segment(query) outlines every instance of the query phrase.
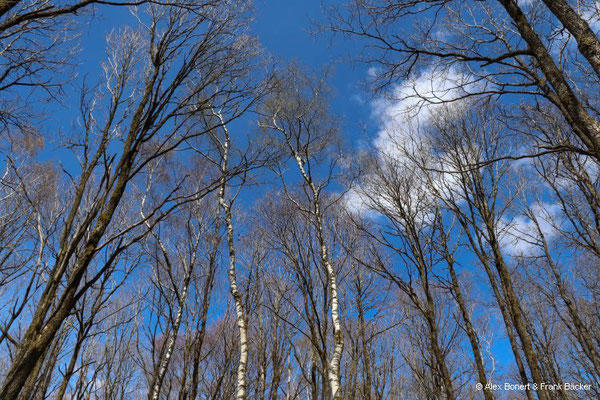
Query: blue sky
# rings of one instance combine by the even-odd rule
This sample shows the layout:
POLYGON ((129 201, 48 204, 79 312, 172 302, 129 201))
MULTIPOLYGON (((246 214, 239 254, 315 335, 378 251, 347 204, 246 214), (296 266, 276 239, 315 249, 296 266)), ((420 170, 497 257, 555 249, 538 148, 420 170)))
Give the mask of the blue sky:
MULTIPOLYGON (((328 0, 324 7, 323 0, 255 0, 255 19, 250 28, 277 64, 296 62, 302 66, 317 72, 325 70, 329 71, 328 83, 333 90, 331 98, 332 110, 340 117, 341 133, 346 143, 352 147, 361 147, 372 140, 377 131, 377 125, 372 113, 369 96, 361 86, 367 77, 367 66, 363 64, 344 62, 348 57, 357 51, 357 42, 337 37, 333 40, 330 34, 312 34, 315 24, 326 20, 325 7, 343 3, 339 0, 328 0)), ((102 72, 101 66, 106 56, 106 35, 127 25, 136 25, 128 8, 99 7, 91 22, 88 29, 84 30, 79 40, 80 52, 74 54, 72 75, 64 97, 66 103, 61 106, 51 102, 46 106, 47 114, 41 117, 53 122, 42 124, 52 130, 49 137, 57 137, 56 143, 46 143, 46 152, 41 158, 58 158, 69 166, 70 153, 57 148, 60 134, 69 132, 78 118, 79 92, 84 81, 89 86, 96 84, 102 72)))
POLYGON ((331 0, 324 2, 320 0, 256 0, 256 18, 252 27, 263 45, 277 60, 287 62, 297 61, 299 64, 319 71, 325 68, 331 68, 329 83, 333 89, 332 105, 333 111, 341 117, 344 137, 352 144, 356 145, 365 140, 373 133, 375 127, 371 118, 371 109, 368 103, 368 96, 360 86, 367 76, 367 66, 361 64, 344 62, 343 60, 357 51, 357 43, 337 37, 332 41, 331 34, 311 34, 318 22, 325 22, 326 12, 325 7, 344 3, 339 0, 331 0))
MULTIPOLYGON (((330 35, 324 34, 315 35, 311 34, 315 22, 324 21, 325 11, 322 7, 322 0, 291 0, 287 1, 277 0, 258 0, 256 4, 257 11, 253 29, 266 49, 281 61, 297 61, 302 65, 320 70, 325 66, 333 66, 333 73, 329 82, 334 90, 332 101, 332 109, 342 117, 342 132, 349 145, 356 146, 375 140, 381 128, 373 114, 373 105, 369 96, 361 87, 367 77, 368 66, 356 63, 343 62, 344 59, 360 50, 361 43, 336 37, 332 43, 330 35)), ((494 341, 492 349, 498 362, 503 363, 512 362, 513 358, 508 340, 499 335, 494 341)), ((467 256, 464 261, 466 266, 473 265, 474 260, 467 256)), ((336 0, 327 2, 327 6, 341 2, 336 0)))
MULTIPOLYGON (((341 37, 332 38, 328 33, 314 34, 317 24, 326 22, 326 7, 344 3, 349 0, 255 0, 255 18, 251 25, 252 32, 279 66, 291 62, 297 62, 300 66, 317 71, 326 69, 330 71, 328 82, 332 88, 331 105, 334 112, 339 116, 340 129, 351 156, 364 146, 373 146, 376 150, 393 152, 388 145, 391 141, 383 133, 392 131, 395 138, 415 134, 406 128, 405 121, 395 119, 403 108, 415 108, 419 110, 413 121, 425 126, 435 113, 435 107, 424 109, 414 107, 416 101, 410 96, 415 86, 427 93, 427 87, 433 87, 450 98, 456 98, 448 80, 440 79, 428 69, 415 71, 414 81, 397 82, 391 89, 394 99, 373 98, 363 88, 368 75, 368 65, 348 61, 349 57, 356 56, 364 43, 359 40, 348 40, 341 37)), ((98 7, 98 12, 80 38, 81 52, 74 55, 72 83, 66 90, 64 107, 51 103, 46 118, 56 123, 43 124, 48 131, 45 137, 51 137, 61 131, 68 133, 78 118, 78 92, 86 75, 89 84, 94 85, 102 73, 101 65, 105 59, 106 34, 125 25, 136 25, 127 8, 98 7)), ((460 272, 475 284, 472 294, 476 312, 475 319, 484 320, 490 315, 490 331, 494 334, 491 350, 498 365, 494 366, 502 373, 513 367, 514 359, 486 277, 479 267, 479 262, 469 251, 462 248, 458 253, 460 260, 460 272)), ((253 213, 246 206, 251 205, 265 193, 275 187, 267 185, 246 187, 236 206, 245 213, 253 213)), ((56 146, 62 141, 57 137, 57 141, 48 144, 42 158, 60 159, 67 169, 76 167, 72 153, 56 146)), ((223 314, 225 308, 232 309, 229 296, 220 296, 220 290, 225 290, 225 285, 215 291, 214 302, 211 306, 211 317, 223 314)), ((246 130, 256 126, 255 115, 250 114, 233 124, 236 134, 244 135, 246 130)), ((521 102, 523 98, 516 96, 507 96, 502 99, 504 104, 521 102)), ((526 219, 517 219, 516 223, 525 230, 531 230, 526 219)), ((243 223, 236 226, 238 236, 245 234, 243 223)), ((452 69, 455 79, 459 80, 460 73, 452 69)), ((402 269, 401 263, 397 262, 395 268, 402 269)))
MULTIPOLYGON (((329 83, 333 90, 331 101, 332 109, 340 118, 341 132, 347 144, 352 148, 361 147, 368 143, 373 143, 381 128, 373 116, 373 102, 361 87, 367 77, 367 65, 347 62, 343 60, 359 51, 361 43, 337 37, 333 40, 329 34, 310 34, 316 23, 325 21, 325 11, 321 0, 256 0, 255 20, 252 25, 253 32, 278 64, 294 61, 305 67, 319 71, 325 69, 331 69, 329 83)), ((90 28, 81 38, 81 52, 74 61, 77 65, 77 76, 74 75, 72 91, 66 97, 70 103, 66 107, 58 109, 48 117, 58 123, 46 125, 63 130, 69 130, 77 118, 78 97, 76 94, 85 74, 92 85, 96 81, 102 71, 100 67, 105 57, 106 35, 121 25, 132 23, 131 15, 127 9, 101 8, 90 28)), ((497 337, 494 348, 500 361, 507 361, 512 358, 509 347, 505 341, 497 337)), ((63 150, 59 150, 48 157, 59 157, 63 163, 69 166, 71 153, 63 150)), ((328 0, 327 6, 343 3, 339 0, 328 0)), ((263 192, 253 190, 249 198, 258 196, 263 192)), ((47 150, 57 150, 51 144, 47 150)))

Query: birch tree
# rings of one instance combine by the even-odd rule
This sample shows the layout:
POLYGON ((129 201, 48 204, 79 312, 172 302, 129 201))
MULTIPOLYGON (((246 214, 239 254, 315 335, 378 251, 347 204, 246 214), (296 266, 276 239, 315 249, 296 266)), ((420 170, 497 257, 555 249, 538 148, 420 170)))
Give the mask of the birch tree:
POLYGON ((319 179, 317 160, 333 150, 329 145, 335 142, 337 127, 327 111, 324 88, 321 82, 310 80, 292 68, 279 84, 275 95, 267 100, 265 107, 266 118, 261 121, 261 127, 278 135, 278 142, 284 154, 291 159, 301 176, 305 198, 300 201, 293 198, 286 189, 289 200, 310 217, 316 231, 316 237, 319 247, 319 257, 321 266, 327 275, 327 286, 330 299, 331 318, 333 326, 333 339, 334 347, 328 365, 328 375, 331 397, 335 399, 341 398, 341 361, 344 343, 341 319, 337 271, 334 267, 326 233, 325 211, 330 204, 325 203, 323 191, 331 181, 335 172, 337 158, 335 154, 326 168, 325 178, 319 179))
MULTIPOLYGON (((238 68, 248 60, 239 51, 249 38, 238 33, 244 23, 245 3, 216 5, 191 1, 188 8, 150 7, 139 31, 126 31, 112 39, 106 69, 106 119, 96 118, 93 107, 88 107, 77 149, 81 149, 80 173, 74 181, 68 209, 64 214, 63 227, 58 241, 55 260, 28 327, 22 337, 0 390, 1 397, 16 398, 40 362, 80 297, 108 270, 118 255, 144 236, 144 218, 112 231, 111 226, 130 183, 151 160, 168 153, 190 138, 200 136, 215 127, 189 124, 191 115, 205 108, 208 103, 234 109, 246 92, 245 79, 249 70, 238 68), (106 262, 94 275, 84 279, 91 263, 101 250, 108 250, 106 262), (113 153, 115 143, 121 143, 119 152, 113 153), (226 92, 235 95, 216 98, 226 92), (81 207, 89 199, 89 208, 81 207)), ((161 207, 173 199, 178 204, 190 198, 202 197, 218 187, 218 180, 185 196, 176 185, 146 216, 154 225, 170 211, 161 207)))
POLYGON ((236 400, 244 400, 247 398, 247 379, 248 357, 248 338, 247 319, 243 301, 243 297, 238 284, 238 279, 236 271, 236 250, 232 208, 236 195, 229 199, 226 192, 227 186, 227 182, 226 178, 228 173, 230 159, 231 139, 228 128, 221 114, 213 110, 212 116, 218 118, 223 134, 223 139, 216 139, 219 148, 221 180, 218 195, 218 202, 223 214, 224 223, 227 235, 227 247, 229 256, 228 273, 230 288, 230 292, 233 298, 236 314, 236 319, 239 337, 239 358, 237 370, 236 400))

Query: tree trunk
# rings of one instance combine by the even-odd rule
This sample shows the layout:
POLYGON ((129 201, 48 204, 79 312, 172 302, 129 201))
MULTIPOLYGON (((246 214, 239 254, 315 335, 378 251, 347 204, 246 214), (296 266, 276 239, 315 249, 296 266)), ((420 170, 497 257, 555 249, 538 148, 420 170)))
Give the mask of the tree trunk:
POLYGON ((427 304, 425 314, 429 331, 431 349, 437 366, 444 392, 446 396, 447 400, 455 399, 454 388, 452 382, 451 376, 446 364, 444 355, 439 344, 439 334, 436 321, 435 312, 435 305, 427 281, 427 277, 421 277, 425 279, 424 286, 427 304))
POLYGON ((339 313, 338 297, 337 278, 334 268, 330 261, 323 231, 323 223, 320 208, 317 197, 315 201, 315 213, 317 221, 317 234, 320 245, 320 251, 321 261, 326 269, 328 280, 328 288, 330 296, 331 314, 333 326, 334 344, 334 348, 329 365, 329 383, 332 397, 334 400, 341 399, 340 366, 344 343, 343 342, 343 333, 339 313))
MULTIPOLYGON (((532 377, 535 383, 539 384, 544 382, 537 356, 533 347, 531 337, 527 329, 520 303, 512 285, 512 281, 506 265, 500 251, 500 249, 494 233, 490 231, 491 238, 490 243, 494 257, 494 262, 499 275, 502 288, 513 320, 514 326, 520 339, 523 351, 531 372, 532 377)), ((546 391, 540 388, 537 392, 540 400, 546 400, 548 397, 546 391)))
MULTIPOLYGON (((522 37, 528 45, 529 49, 538 62, 539 67, 548 81, 555 90, 555 95, 551 99, 559 108, 565 118, 579 137, 596 159, 600 161, 600 122, 590 115, 578 98, 555 63, 552 57, 530 24, 527 18, 515 0, 498 0, 505 9, 514 22, 522 37)), ((550 2, 555 0, 547 0, 550 2)))
MULTIPOLYGON (((475 250, 477 256, 482 264, 487 275, 495 298, 500 310, 504 322, 507 335, 509 339, 519 374, 522 382, 525 386, 529 381, 526 370, 521 357, 517 340, 514 334, 511 312, 507 307, 506 303, 498 286, 497 279, 491 269, 489 259, 486 254, 481 251, 483 245, 480 240, 476 241, 469 231, 465 221, 461 221, 471 245, 475 250)), ((530 389, 526 389, 526 395, 529 400, 535 400, 530 389)))
POLYGON ((171 332, 168 336, 167 347, 164 357, 160 362, 158 371, 153 380, 148 398, 151 400, 158 400, 169 364, 175 347, 182 318, 191 278, 193 267, 193 261, 186 272, 186 273, 182 295, 177 297, 179 301, 176 317, 171 327, 171 332))
MULTIPOLYGON (((459 308, 460 313, 465 325, 465 329, 470 343, 476 366, 479 380, 483 388, 484 396, 486 400, 493 400, 495 397, 492 391, 484 389, 488 382, 486 374, 478 336, 472 324, 471 318, 467 309, 466 304, 455 269, 455 260, 448 247, 447 237, 442 225, 440 225, 440 240, 443 254, 448 266, 451 279, 451 286, 453 294, 459 308)), ((441 216, 438 212, 438 218, 441 222, 441 216)))
POLYGON ((570 325, 568 321, 565 321, 565 325, 572 333, 579 342, 584 353, 592 363, 597 377, 600 378, 600 357, 593 341, 592 336, 584 322, 581 319, 575 303, 569 294, 561 276, 552 258, 548 244, 536 218, 534 216, 532 219, 538 231, 544 249, 544 253, 557 287, 559 296, 563 301, 571 318, 574 329, 570 325))
POLYGON ((222 144, 222 160, 221 171, 222 175, 218 201, 220 206, 223 211, 227 235, 227 239, 229 255, 229 266, 228 273, 230 284, 230 291, 234 300, 238 330, 239 330, 239 346, 240 356, 237 371, 237 379, 236 400, 245 400, 247 396, 246 389, 247 385, 246 381, 248 353, 247 330, 242 296, 238 288, 236 273, 236 258, 233 221, 231 209, 231 204, 225 200, 226 180, 226 175, 228 171, 228 161, 230 142, 230 136, 221 114, 215 115, 220 119, 223 130, 225 134, 225 140, 222 144))
POLYGON ((193 400, 197 399, 200 380, 200 365, 208 316, 208 312, 210 305, 210 299, 213 286, 216 267, 216 260, 218 249, 219 240, 217 234, 215 234, 209 260, 209 272, 204 285, 203 286, 202 305, 200 319, 200 326, 194 345, 194 357, 192 369, 192 385, 190 398, 193 400))
POLYGON ((542 0, 551 11, 560 21, 563 25, 574 37, 578 44, 578 48, 581 53, 588 61, 598 76, 600 78, 600 42, 595 34, 590 27, 587 21, 580 16, 565 0, 542 0))
POLYGON ((0 17, 1 17, 8 12, 22 0, 3 0, 1 1, 0 2, 0 17))
POLYGON ((363 395, 366 400, 371 400, 372 379, 371 368, 371 363, 368 345, 366 335, 365 322, 363 305, 362 294, 362 288, 361 275, 357 276, 358 281, 357 306, 360 339, 362 348, 363 367, 365 371, 365 380, 363 384, 363 395))
POLYGON ((330 261, 325 236, 323 231, 324 227, 323 216, 320 207, 319 191, 310 177, 304 168, 304 162, 290 144, 295 159, 299 169, 306 183, 309 185, 313 195, 313 202, 315 222, 320 249, 320 259, 322 266, 326 270, 327 278, 328 290, 330 297, 331 315, 333 326, 334 348, 328 368, 328 378, 332 399, 336 400, 341 398, 341 387, 340 368, 344 342, 339 311, 337 277, 334 268, 330 261))

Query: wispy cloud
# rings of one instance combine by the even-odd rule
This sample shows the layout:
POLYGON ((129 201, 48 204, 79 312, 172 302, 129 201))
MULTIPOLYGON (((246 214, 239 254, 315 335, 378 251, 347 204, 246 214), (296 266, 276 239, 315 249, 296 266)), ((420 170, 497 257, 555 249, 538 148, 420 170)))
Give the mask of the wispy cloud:
POLYGON ((502 234, 500 236, 500 246, 506 253, 512 256, 518 256, 530 254, 539 254, 542 250, 540 238, 542 234, 546 241, 552 240, 559 234, 560 222, 560 217, 562 210, 558 203, 535 202, 530 208, 530 215, 521 215, 511 218, 505 217, 500 222, 502 234))
POLYGON ((375 100, 372 105, 373 109, 373 116, 381 123, 381 128, 374 142, 375 148, 387 155, 393 155, 394 147, 406 145, 422 132, 431 122, 433 117, 449 102, 457 101, 473 91, 475 84, 471 83, 469 76, 453 68, 442 70, 431 68, 423 71, 415 77, 393 87, 387 96, 375 100))

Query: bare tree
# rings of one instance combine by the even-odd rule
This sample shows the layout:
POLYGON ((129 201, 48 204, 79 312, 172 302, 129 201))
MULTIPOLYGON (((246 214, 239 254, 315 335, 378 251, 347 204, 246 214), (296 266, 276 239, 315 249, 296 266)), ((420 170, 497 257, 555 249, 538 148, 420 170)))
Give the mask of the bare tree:
POLYGON ((0 129, 0 397, 4 399, 249 399, 492 399, 504 397, 547 400, 598 397, 597 385, 583 391, 545 388, 541 383, 596 383, 600 377, 600 108, 596 94, 600 79, 600 43, 594 30, 599 16, 596 1, 549 1, 357 0, 329 11, 331 27, 336 33, 366 40, 358 59, 368 64, 381 125, 372 144, 349 150, 342 141, 340 117, 332 113, 326 79, 292 64, 271 75, 268 58, 251 32, 252 3, 245 0, 133 1, 65 0, 0 1, 0 129), (108 33, 106 58, 95 86, 70 76, 79 35, 101 7, 129 5, 128 26, 108 33), (79 100, 73 129, 60 133, 39 116, 79 100), (490 384, 510 381, 525 384, 525 390, 499 394, 490 384), (80 86, 77 100, 70 97, 73 83, 80 86))
POLYGON ((260 123, 262 128, 277 133, 284 153, 294 161, 302 179, 305 199, 295 200, 286 189, 286 196, 304 213, 309 215, 316 231, 316 238, 318 242, 320 263, 327 276, 327 288, 330 298, 331 316, 333 327, 334 348, 328 364, 328 376, 332 399, 341 398, 341 372, 340 367, 344 343, 339 304, 339 294, 337 273, 333 265, 325 231, 325 210, 331 205, 323 202, 323 190, 331 181, 335 172, 337 159, 334 154, 328 167, 328 173, 322 180, 318 178, 317 160, 328 153, 330 144, 334 143, 337 127, 327 111, 324 88, 320 82, 312 82, 292 68, 275 89, 276 94, 267 100, 265 107, 266 118, 260 123))
MULTIPOLYGON (((464 117, 454 121, 448 115, 440 117, 440 123, 436 125, 433 142, 436 149, 444 149, 444 155, 439 160, 422 164, 425 170, 436 168, 441 171, 460 171, 456 174, 443 175, 437 182, 427 173, 430 184, 437 196, 456 216, 473 251, 483 265, 506 324, 506 328, 523 382, 529 382, 524 365, 519 361, 521 350, 529 368, 533 382, 544 382, 543 369, 533 344, 532 331, 526 311, 517 292, 514 274, 509 267, 509 262, 501 243, 503 219, 514 199, 520 192, 519 181, 501 194, 498 186, 508 181, 511 171, 507 163, 489 165, 482 168, 470 168, 469 165, 479 165, 495 158, 506 144, 507 137, 503 136, 501 127, 496 119, 485 117, 489 115, 490 106, 480 105, 480 110, 468 114, 464 117), (497 270, 494 274, 492 267, 497 270)), ((547 392, 541 386, 537 393, 540 398, 548 398, 547 392)), ((528 390, 528 396, 532 396, 528 390)))
POLYGON ((311 398, 328 397, 330 392, 328 382, 328 331, 329 325, 327 316, 329 300, 326 273, 320 267, 318 246, 314 238, 313 224, 290 202, 277 196, 268 196, 259 204, 260 216, 257 221, 261 228, 259 230, 267 240, 268 248, 272 253, 272 272, 273 278, 269 285, 270 301, 265 305, 274 318, 290 328, 289 339, 294 359, 307 386, 306 391, 311 398))
MULTIPOLYGON (((540 147, 530 155, 565 150, 583 153, 599 158, 600 125, 597 104, 593 96, 598 86, 598 39, 591 29, 589 19, 596 14, 594 1, 580 1, 576 7, 565 1, 546 1, 527 4, 512 0, 458 2, 445 0, 399 1, 350 1, 346 8, 334 9, 331 14, 331 27, 335 32, 365 39, 366 46, 361 60, 380 66, 378 86, 382 88, 397 80, 412 76, 424 68, 433 70, 437 75, 448 80, 448 85, 456 93, 438 96, 418 89, 407 95, 428 103, 441 103, 467 97, 485 95, 490 96, 517 95, 525 102, 547 101, 559 112, 575 133, 577 141, 560 143, 549 147, 540 147), (578 50, 567 44, 573 36, 577 42, 578 50), (587 62, 579 62, 581 56, 587 62)), ((515 156, 519 154, 503 154, 500 156, 515 156)))
MULTIPOLYGON (((384 217, 386 222, 380 227, 374 226, 372 230, 357 222, 373 241, 380 243, 398 256, 397 260, 384 261, 380 256, 377 263, 369 266, 388 279, 401 291, 416 314, 422 318, 425 324, 423 328, 427 334, 427 344, 424 348, 424 357, 432 361, 430 383, 427 396, 441 397, 440 389, 444 392, 443 397, 450 399, 456 398, 455 384, 447 358, 446 346, 450 346, 444 338, 451 331, 447 326, 444 333, 441 315, 444 303, 439 299, 436 277, 441 274, 435 271, 439 266, 437 260, 439 256, 435 243, 437 239, 436 213, 436 204, 417 173, 401 161, 397 161, 386 154, 378 154, 361 183, 359 197, 365 202, 364 206, 384 217), (405 271, 400 265, 406 266, 405 271)), ((420 324, 417 317, 411 322, 416 325, 420 324)))
POLYGON ((221 163, 220 167, 221 177, 218 199, 219 205, 224 215, 224 221, 227 234, 227 244, 229 256, 229 260, 228 275, 230 283, 230 291, 234 302, 236 313, 236 318, 239 334, 239 347, 240 355, 237 370, 237 376, 236 399, 243 400, 247 398, 247 375, 248 353, 248 337, 247 320, 243 298, 238 285, 238 280, 236 272, 236 254, 232 207, 237 194, 232 196, 231 199, 226 198, 227 177, 228 173, 230 159, 231 139, 229 132, 222 115, 214 110, 212 115, 219 119, 223 133, 223 137, 222 141, 218 141, 220 147, 219 150, 221 163))
POLYGON ((190 2, 193 12, 183 8, 150 7, 148 17, 138 32, 128 31, 113 39, 106 70, 107 115, 103 127, 95 117, 93 108, 87 106, 81 140, 75 147, 81 150, 80 176, 74 181, 73 196, 64 217, 63 228, 57 245, 55 261, 28 327, 21 340, 2 387, 2 397, 15 398, 43 358, 46 351, 81 296, 107 271, 122 252, 145 235, 144 223, 148 219, 155 225, 171 210, 162 208, 167 202, 174 201, 174 205, 203 196, 217 187, 218 180, 187 194, 180 192, 178 184, 142 218, 126 226, 111 228, 113 217, 120 212, 120 205, 130 183, 153 159, 168 153, 190 138, 199 136, 215 127, 188 124, 191 116, 211 104, 231 108, 231 116, 237 116, 244 108, 234 111, 247 91, 244 79, 248 72, 243 46, 250 39, 240 34, 244 22, 245 4, 224 4, 220 6, 190 2), (92 276, 85 278, 89 266, 100 251, 107 251, 104 265, 92 276), (114 141, 122 144, 118 153, 111 154, 114 141))

